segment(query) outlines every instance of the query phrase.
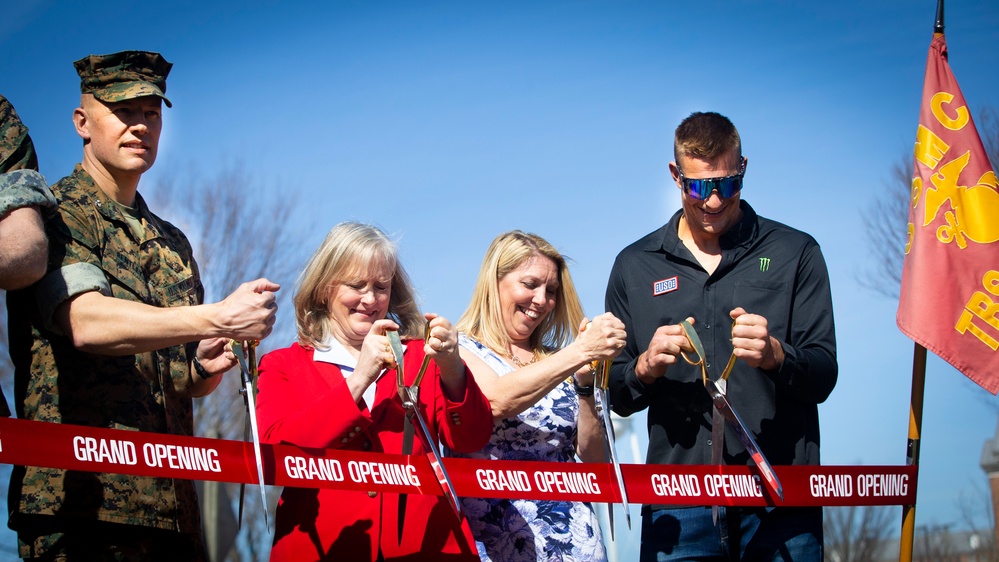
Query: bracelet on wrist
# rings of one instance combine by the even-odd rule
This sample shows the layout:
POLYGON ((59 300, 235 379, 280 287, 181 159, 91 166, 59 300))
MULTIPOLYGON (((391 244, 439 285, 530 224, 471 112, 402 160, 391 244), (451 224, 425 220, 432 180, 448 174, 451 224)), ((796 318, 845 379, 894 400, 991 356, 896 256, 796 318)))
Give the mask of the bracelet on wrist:
POLYGON ((201 378, 205 380, 211 379, 220 373, 209 373, 201 363, 197 357, 195 357, 192 362, 196 371, 201 378))

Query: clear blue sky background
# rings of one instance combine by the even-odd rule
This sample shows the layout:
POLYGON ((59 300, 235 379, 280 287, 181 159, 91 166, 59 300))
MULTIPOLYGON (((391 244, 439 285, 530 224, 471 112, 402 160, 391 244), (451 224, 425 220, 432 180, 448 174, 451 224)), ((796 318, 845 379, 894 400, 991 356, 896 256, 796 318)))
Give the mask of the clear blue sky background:
MULTIPOLYGON (((265 185, 277 185, 302 208, 294 223, 317 225, 300 229, 301 247, 310 252, 333 223, 349 219, 375 223, 400 238, 401 254, 427 308, 456 320, 465 307, 484 251, 494 235, 515 228, 540 233, 573 259, 573 274, 588 314, 602 313, 604 288, 614 256, 624 246, 664 223, 680 203, 667 171, 674 127, 693 110, 716 110, 731 117, 740 130, 749 164, 743 195, 761 214, 810 232, 823 247, 832 278, 840 363, 840 383, 820 410, 825 464, 904 464, 912 345, 894 326, 895 303, 861 289, 855 277, 870 263, 860 213, 889 177, 890 167, 913 146, 935 0, 620 2, 188 2, 140 3, 23 0, 9 3, 0 22, 0 88, 30 127, 45 175, 52 182, 69 173, 82 152, 70 119, 80 93, 72 61, 88 54, 137 49, 161 51, 175 65, 167 91, 175 107, 165 110, 165 131, 154 175, 196 166, 207 172, 241 158, 265 185)), ((962 524, 959 497, 985 490, 979 458, 984 442, 995 434, 999 402, 935 357, 928 368, 917 524, 962 524)), ((951 0, 947 5, 947 35, 953 68, 973 111, 999 102, 999 4, 992 0, 951 0)), ((634 559, 633 543, 622 551, 622 559, 634 559)), ((296 272, 275 272, 274 278, 293 278, 296 272)))

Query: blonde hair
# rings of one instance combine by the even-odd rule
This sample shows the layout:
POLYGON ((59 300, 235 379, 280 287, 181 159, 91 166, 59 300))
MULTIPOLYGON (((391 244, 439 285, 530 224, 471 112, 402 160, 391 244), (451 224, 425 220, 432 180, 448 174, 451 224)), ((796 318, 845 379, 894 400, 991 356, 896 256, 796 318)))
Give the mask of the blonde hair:
POLYGON ((515 230, 499 235, 487 249, 469 305, 457 323, 457 329, 478 340, 497 352, 507 355, 512 342, 503 323, 499 302, 499 281, 534 256, 550 259, 556 266, 558 273, 558 286, 555 299, 555 307, 530 336, 529 342, 536 358, 540 358, 567 345, 573 338, 583 317, 583 310, 567 267, 566 259, 549 242, 534 234, 515 230))
POLYGON ((398 260, 396 246, 378 227, 354 222, 343 222, 333 227, 310 259, 298 280, 294 303, 299 344, 318 348, 331 334, 331 319, 329 315, 329 301, 335 287, 376 265, 383 265, 392 272, 391 292, 387 316, 400 325, 400 336, 408 338, 422 338, 425 321, 415 301, 415 294, 408 276, 398 260))

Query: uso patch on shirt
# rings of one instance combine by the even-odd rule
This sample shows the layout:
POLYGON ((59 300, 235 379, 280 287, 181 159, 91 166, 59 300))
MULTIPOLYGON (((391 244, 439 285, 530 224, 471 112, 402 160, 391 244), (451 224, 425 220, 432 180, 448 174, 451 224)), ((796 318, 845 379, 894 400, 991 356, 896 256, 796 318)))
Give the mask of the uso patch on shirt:
POLYGON ((678 289, 678 276, 673 276, 673 277, 657 281, 653 283, 653 296, 659 296, 674 291, 678 289))

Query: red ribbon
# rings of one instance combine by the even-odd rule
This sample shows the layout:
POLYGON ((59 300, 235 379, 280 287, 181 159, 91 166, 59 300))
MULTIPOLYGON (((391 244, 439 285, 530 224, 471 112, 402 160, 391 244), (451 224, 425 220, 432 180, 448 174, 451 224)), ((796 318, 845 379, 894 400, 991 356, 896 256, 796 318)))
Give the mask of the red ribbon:
MULTIPOLYGON (((252 444, 244 442, 179 436, 0 418, 0 463, 84 471, 258 484, 252 444)), ((910 505, 915 503, 917 466, 774 466, 784 487, 785 501, 771 497, 755 466, 657 465, 621 465, 631 503, 672 505, 783 506, 910 505)), ((268 485, 432 495, 444 494, 427 457, 386 454, 263 444, 264 480, 268 485)), ((495 498, 617 502, 621 500, 611 465, 603 463, 561 463, 522 461, 496 461, 448 458, 443 460, 459 496, 495 498)))

